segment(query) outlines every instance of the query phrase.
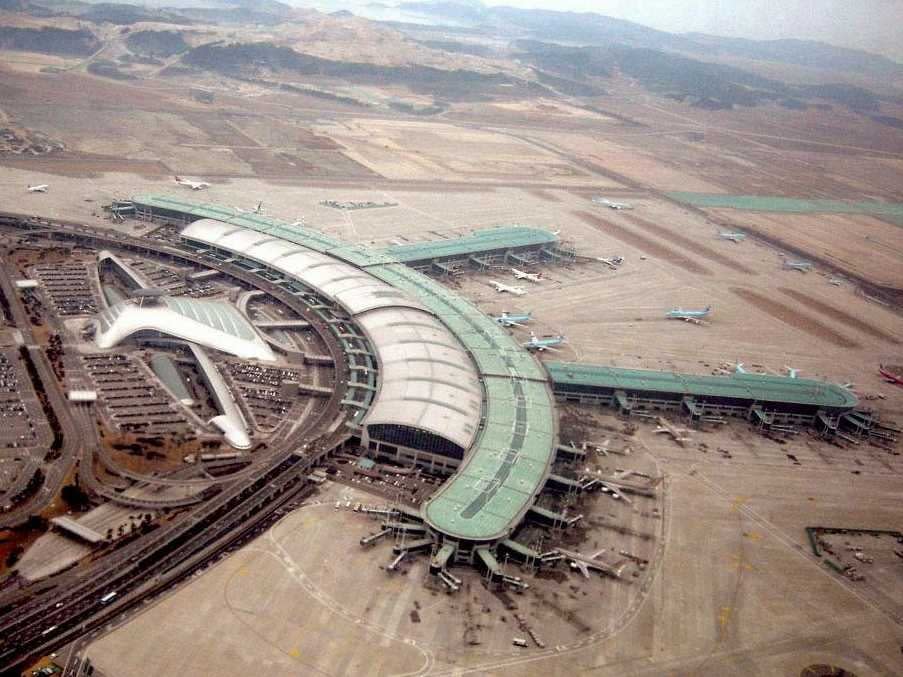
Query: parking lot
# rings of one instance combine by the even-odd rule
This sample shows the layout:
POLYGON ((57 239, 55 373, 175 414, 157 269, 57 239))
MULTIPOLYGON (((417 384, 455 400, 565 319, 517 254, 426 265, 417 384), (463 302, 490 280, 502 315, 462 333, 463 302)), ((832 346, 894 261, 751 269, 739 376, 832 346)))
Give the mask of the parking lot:
POLYGON ((98 399, 107 418, 114 427, 125 432, 138 432, 154 434, 187 432, 190 428, 188 420, 175 406, 166 392, 155 383, 145 369, 138 365, 132 356, 117 353, 113 354, 89 354, 82 357, 85 366, 98 392, 98 399))
POLYGON ((91 282, 89 268, 85 263, 59 263, 61 264, 35 266, 32 270, 35 278, 39 280, 57 315, 64 316, 93 315, 98 311, 97 295, 91 282))

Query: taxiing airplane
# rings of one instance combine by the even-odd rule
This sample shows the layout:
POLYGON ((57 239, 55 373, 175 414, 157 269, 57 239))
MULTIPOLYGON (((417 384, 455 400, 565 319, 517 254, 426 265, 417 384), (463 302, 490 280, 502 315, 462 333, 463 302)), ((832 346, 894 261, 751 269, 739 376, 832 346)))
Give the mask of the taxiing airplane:
POLYGON ((518 268, 512 268, 511 270, 513 274, 516 279, 521 280, 525 279, 531 282, 537 283, 541 282, 542 278, 542 273, 531 273, 517 269, 518 268))
POLYGON ((793 270, 805 273, 809 272, 813 267, 813 263, 806 261, 794 261, 786 260, 783 265, 784 269, 793 270))
POLYGON ((557 346, 561 345, 566 342, 566 337, 562 335, 549 336, 545 337, 537 337, 532 331, 530 341, 523 343, 523 347, 531 351, 537 351, 541 352, 548 350, 557 351, 557 346))
POLYGON ((497 281, 490 281, 490 284, 494 286, 497 292, 502 293, 510 293, 514 295, 521 296, 527 293, 525 289, 519 286, 513 286, 497 281))
POLYGON ((665 317, 669 319, 677 319, 698 324, 702 324, 705 319, 711 314, 712 310, 711 306, 707 306, 706 308, 699 310, 686 310, 679 308, 672 309, 667 311, 665 317))
POLYGON ((504 310, 501 315, 492 317, 499 324, 506 327, 511 327, 515 326, 522 327, 528 322, 532 321, 532 312, 528 312, 525 314, 511 314, 504 310))
POLYGON ((602 197, 592 198, 592 202, 615 210, 633 210, 633 205, 626 203, 614 202, 602 197))
POLYGON ((177 176, 174 177, 177 184, 185 186, 190 188, 193 190, 201 190, 206 188, 210 186, 209 182, 198 181, 187 179, 177 176))
POLYGON ((44 193, 48 191, 49 185, 47 184, 42 184, 38 185, 27 185, 27 191, 32 193, 39 192, 44 193))
POLYGON ((245 214, 258 214, 262 213, 262 201, 257 203, 256 207, 253 209, 244 209, 237 206, 233 207, 240 213, 245 214))
POLYGON ((741 232, 720 232, 719 235, 720 239, 729 240, 733 242, 738 243, 742 242, 746 238, 746 234, 741 232))
POLYGON ((612 269, 617 270, 625 259, 621 256, 614 256, 612 257, 596 257, 596 261, 603 263, 607 265, 612 269))

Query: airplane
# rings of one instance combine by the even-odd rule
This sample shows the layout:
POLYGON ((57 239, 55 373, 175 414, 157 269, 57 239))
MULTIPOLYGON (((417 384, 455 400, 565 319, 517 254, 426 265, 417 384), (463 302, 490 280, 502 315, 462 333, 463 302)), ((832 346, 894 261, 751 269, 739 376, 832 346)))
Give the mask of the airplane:
POLYGON ((788 374, 788 378, 794 379, 797 378, 798 374, 800 370, 798 369, 787 366, 784 366, 784 368, 787 372, 788 374))
POLYGON ((741 232, 720 232, 718 236, 722 239, 729 240, 735 243, 741 242, 746 239, 746 234, 741 232))
POLYGON ((800 272, 805 273, 809 272, 813 267, 813 263, 806 261, 792 261, 788 260, 784 262, 783 268, 789 270, 796 270, 800 272))
POLYGON ((528 312, 525 314, 511 314, 506 311, 502 311, 502 315, 492 317, 499 324, 506 327, 518 326, 521 327, 525 325, 525 323, 532 320, 532 312, 528 312))
POLYGON ((32 193, 39 192, 44 193, 48 191, 49 185, 47 184, 42 184, 38 185, 33 185, 35 186, 29 185, 27 187, 27 191, 32 193))
POLYGON ((532 331, 530 341, 523 343, 523 347, 531 351, 537 351, 541 352, 547 350, 557 351, 556 347, 566 342, 566 337, 562 335, 551 336, 539 338, 532 331))
POLYGON ((612 269, 617 270, 624 260, 622 256, 615 256, 611 257, 596 257, 595 260, 599 262, 603 263, 607 265, 612 269))
POLYGON ((201 190, 206 188, 210 186, 211 184, 201 181, 196 181, 176 176, 174 178, 177 184, 185 186, 190 188, 193 190, 201 190))
POLYGON ((627 203, 613 202, 605 198, 599 197, 595 197, 591 199, 593 203, 605 206, 611 209, 618 210, 632 210, 633 206, 627 203))
POLYGON ((619 490, 621 489, 616 484, 599 479, 599 483, 602 487, 602 492, 611 494, 612 498, 616 500, 622 500, 629 505, 632 504, 632 500, 619 490))
POLYGON ((684 446, 688 442, 692 440, 685 435, 690 432, 685 428, 678 428, 662 417, 657 417, 658 428, 653 432, 658 433, 664 433, 669 434, 676 443, 680 446, 684 446))
POLYGON ((498 281, 490 281, 490 284, 494 286, 497 292, 502 293, 510 293, 517 296, 521 296, 527 293, 524 287, 508 285, 498 281))
POLYGON ((712 311, 711 305, 701 310, 684 310, 680 308, 677 308, 667 311, 665 317, 669 319, 677 319, 698 324, 703 323, 704 319, 710 315, 712 311))
POLYGON ((897 367, 890 365, 879 364, 879 373, 887 383, 890 383, 903 386, 903 370, 901 370, 897 367))
POLYGON ((590 578, 590 570, 594 570, 609 576, 620 579, 627 561, 620 561, 614 565, 610 565, 597 559, 601 555, 606 551, 602 549, 590 556, 585 555, 579 552, 557 548, 559 553, 569 560, 572 568, 579 571, 586 579, 590 578))
POLYGON ((253 210, 249 209, 244 209, 235 205, 234 209, 243 214, 258 214, 262 213, 262 201, 257 203, 256 207, 253 210))
POLYGON ((531 273, 517 269, 518 268, 511 268, 512 272, 515 278, 519 280, 525 279, 531 282, 538 283, 542 280, 542 273, 531 273))

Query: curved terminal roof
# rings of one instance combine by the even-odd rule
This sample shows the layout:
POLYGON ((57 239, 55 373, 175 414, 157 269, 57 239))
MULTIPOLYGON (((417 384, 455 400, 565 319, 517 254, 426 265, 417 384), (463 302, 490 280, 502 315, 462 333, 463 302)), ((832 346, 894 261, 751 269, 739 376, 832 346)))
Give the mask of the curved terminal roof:
POLYGON ((380 370, 379 392, 365 419, 365 425, 387 424, 404 425, 434 431, 467 450, 474 441, 481 412, 481 390, 473 363, 457 339, 434 317, 421 311, 395 308, 387 308, 366 312, 356 320, 367 333, 376 349, 380 370))
POLYGON ((142 331, 154 331, 193 342, 243 358, 274 362, 275 356, 272 351, 256 332, 250 322, 228 303, 207 300, 173 297, 160 297, 159 303, 138 305, 130 301, 120 302, 101 312, 97 317, 98 329, 95 340, 99 348, 111 348, 135 333, 142 331))
POLYGON ((546 367, 555 385, 593 387, 634 392, 638 391, 674 394, 690 397, 728 398, 763 404, 792 404, 839 411, 853 409, 859 401, 852 392, 838 385, 809 379, 757 374, 734 374, 726 376, 693 375, 647 370, 627 369, 580 363, 546 362, 546 367))
POLYGON ((455 335, 409 294, 356 266, 323 253, 272 235, 208 219, 203 219, 187 226, 181 233, 183 238, 217 248, 276 270, 324 294, 351 314, 368 336, 375 350, 381 373, 378 391, 362 423, 366 426, 381 424, 412 426, 440 436, 466 449, 473 443, 480 422, 482 394, 474 364, 455 335))
POLYGON ((276 235, 261 232, 209 219, 202 219, 187 226, 181 233, 184 238, 229 251, 269 266, 321 292, 328 298, 338 303, 353 315, 377 308, 395 306, 422 307, 400 291, 369 275, 362 269, 337 259, 332 256, 286 240, 276 235))

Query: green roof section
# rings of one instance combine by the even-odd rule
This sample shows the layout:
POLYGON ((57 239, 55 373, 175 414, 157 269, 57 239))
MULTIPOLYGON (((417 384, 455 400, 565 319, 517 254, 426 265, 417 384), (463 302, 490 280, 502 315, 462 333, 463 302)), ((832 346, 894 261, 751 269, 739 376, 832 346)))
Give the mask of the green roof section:
POLYGON ((807 199, 772 196, 733 195, 684 192, 668 192, 667 195, 673 199, 701 208, 724 208, 751 211, 803 214, 818 213, 861 214, 887 218, 903 227, 903 203, 888 203, 876 201, 850 201, 823 199, 807 199))
POLYGON ((383 249, 383 253, 402 263, 408 263, 427 260, 460 258, 505 249, 513 249, 525 247, 547 246, 554 247, 559 244, 558 236, 547 230, 522 226, 501 226, 493 228, 477 230, 468 235, 447 239, 396 245, 383 249))
POLYGON ((554 405, 545 373, 532 356, 506 331, 472 304, 434 280, 406 266, 395 264, 368 268, 368 272, 415 297, 447 325, 474 358, 483 381, 485 395, 483 425, 472 449, 456 472, 430 499, 423 508, 424 518, 432 528, 454 538, 490 542, 509 535, 521 520, 545 482, 557 443, 554 405))
POLYGON ((545 366, 555 386, 562 385, 607 388, 616 390, 667 393, 699 398, 712 397, 744 399, 750 402, 792 404, 837 410, 853 409, 859 402, 854 394, 840 385, 807 379, 755 374, 735 374, 724 376, 692 375, 648 370, 627 369, 580 363, 546 362, 545 366))

